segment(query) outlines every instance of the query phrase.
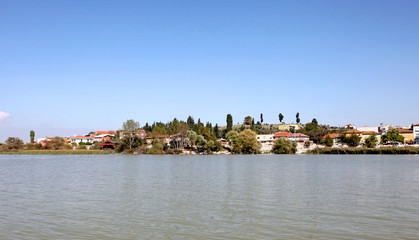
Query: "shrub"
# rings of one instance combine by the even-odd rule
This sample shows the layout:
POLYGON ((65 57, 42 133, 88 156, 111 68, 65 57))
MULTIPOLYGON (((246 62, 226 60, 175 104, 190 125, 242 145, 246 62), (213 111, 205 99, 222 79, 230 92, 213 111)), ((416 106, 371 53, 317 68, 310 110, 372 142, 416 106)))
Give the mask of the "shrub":
POLYGON ((295 154, 297 150, 297 143, 281 138, 279 138, 279 139, 275 141, 272 152, 276 154, 295 154))

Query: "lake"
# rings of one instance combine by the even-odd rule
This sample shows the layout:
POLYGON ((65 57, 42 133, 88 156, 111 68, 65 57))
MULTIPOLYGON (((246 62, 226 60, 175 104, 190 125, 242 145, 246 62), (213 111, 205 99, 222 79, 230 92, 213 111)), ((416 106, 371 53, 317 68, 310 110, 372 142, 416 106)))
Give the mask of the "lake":
POLYGON ((105 155, 0 155, 0 239, 230 239, 419 239, 419 156, 395 155, 388 156, 354 155, 349 156, 329 155, 265 155, 241 156, 223 155, 191 156, 105 155))

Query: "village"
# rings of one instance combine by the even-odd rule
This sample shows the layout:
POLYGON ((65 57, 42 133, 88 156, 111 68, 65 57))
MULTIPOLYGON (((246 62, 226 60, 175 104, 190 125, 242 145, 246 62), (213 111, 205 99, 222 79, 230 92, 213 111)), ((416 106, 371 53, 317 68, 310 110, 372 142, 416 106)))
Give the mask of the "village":
MULTIPOLYGON (((380 126, 365 126, 359 127, 352 124, 348 124, 339 128, 334 127, 329 131, 323 131, 325 134, 319 137, 313 137, 307 130, 309 124, 313 125, 313 122, 308 124, 284 123, 272 125, 270 124, 264 124, 265 128, 264 128, 260 122, 230 126, 231 130, 229 131, 224 127, 201 126, 199 131, 199 123, 197 133, 202 133, 203 129, 214 135, 212 139, 212 145, 219 145, 221 148, 207 147, 209 139, 208 137, 203 138, 204 143, 199 144, 199 140, 190 141, 197 136, 191 137, 195 124, 183 131, 166 131, 173 134, 158 134, 147 124, 144 129, 118 130, 94 131, 84 135, 78 135, 67 137, 60 137, 68 149, 99 149, 112 151, 118 148, 118 145, 131 138, 132 142, 137 142, 134 147, 142 146, 145 150, 140 153, 145 153, 157 143, 161 144, 164 149, 181 149, 177 153, 195 154, 196 153, 210 153, 220 154, 241 153, 234 150, 234 140, 229 136, 228 132, 232 131, 242 132, 246 129, 254 133, 254 140, 258 143, 255 151, 250 153, 272 153, 274 148, 275 142, 280 139, 291 142, 296 151, 288 153, 303 153, 318 148, 332 148, 369 147, 376 148, 392 146, 393 147, 414 146, 418 146, 419 142, 419 124, 413 124, 409 126, 397 126, 380 124, 380 126), (265 134, 260 133, 263 129, 269 129, 271 133, 265 134), (354 141, 344 141, 353 137, 354 141), (372 140, 373 145, 369 144, 372 140)), ((47 147, 50 142, 58 137, 42 137, 28 144, 36 144, 42 147, 47 147)), ((131 146, 125 148, 132 148, 131 146)))

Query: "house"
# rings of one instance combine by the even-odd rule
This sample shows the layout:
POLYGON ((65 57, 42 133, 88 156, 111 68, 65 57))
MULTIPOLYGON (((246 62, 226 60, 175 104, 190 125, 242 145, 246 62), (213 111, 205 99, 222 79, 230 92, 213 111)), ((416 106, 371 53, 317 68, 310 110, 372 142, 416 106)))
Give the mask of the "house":
POLYGON ((412 127, 414 142, 414 143, 419 144, 419 124, 413 124, 412 127))
POLYGON ((355 129, 356 127, 352 124, 346 124, 345 127, 345 129, 355 129))
POLYGON ((304 134, 298 133, 280 132, 276 132, 273 137, 275 141, 276 140, 282 138, 284 138, 291 141, 300 142, 305 142, 309 140, 309 136, 308 136, 304 134))
POLYGON ((278 132, 274 134, 273 138, 275 141, 281 138, 283 138, 288 139, 291 135, 291 133, 289 132, 278 132))
POLYGON ((110 136, 112 137, 116 135, 117 133, 115 131, 111 130, 107 131, 96 131, 95 134, 97 136, 110 136))
POLYGON ((403 129, 398 129, 401 136, 402 135, 404 138, 404 143, 413 143, 414 141, 414 134, 413 130, 409 129, 405 129, 401 128, 403 129))
POLYGON ((227 139, 222 138, 218 138, 220 139, 216 139, 221 143, 222 146, 226 146, 228 143, 227 139))
POLYGON ((309 141, 309 136, 301 133, 292 133, 290 137, 289 136, 289 140, 297 142, 304 142, 309 141))
POLYGON ((146 144, 152 144, 155 139, 158 139, 160 142, 165 143, 168 145, 173 141, 171 140, 179 141, 181 140, 179 134, 174 134, 176 135, 158 135, 158 136, 153 138, 151 137, 147 137, 146 140, 146 144))
MULTIPOLYGON (((143 138, 142 139, 146 138, 146 134, 145 130, 139 129, 137 130, 135 130, 133 134, 139 138, 143 138)), ((129 137, 131 133, 132 132, 124 131, 120 131, 119 134, 120 134, 120 138, 122 138, 129 137)))
POLYGON ((339 140, 339 134, 335 133, 331 133, 326 135, 322 138, 325 139, 327 138, 325 137, 328 137, 332 139, 333 143, 333 144, 337 144, 339 140))
POLYGON ((278 130, 281 131, 291 131, 298 130, 302 127, 301 126, 300 124, 287 124, 283 123, 285 124, 279 124, 278 126, 278 130))
POLYGON ((266 143, 273 143, 274 139, 273 136, 274 138, 274 134, 260 134, 262 135, 258 135, 256 136, 257 140, 263 144, 266 143))
POLYGON ((373 136, 375 136, 377 140, 377 143, 380 143, 381 141, 381 136, 377 130, 377 132, 375 131, 362 131, 360 136, 361 138, 360 142, 363 143, 365 143, 365 140, 370 137, 373 136))
POLYGON ((345 137, 349 137, 353 134, 358 135, 356 136, 362 137, 362 132, 358 130, 354 129, 352 129, 345 132, 345 137))
POLYGON ((263 152, 271 152, 272 150, 273 143, 274 141, 273 136, 274 138, 274 134, 260 134, 262 135, 257 135, 256 138, 262 145, 260 150, 263 152))
POLYGON ((71 143, 77 143, 75 144, 84 143, 92 143, 93 145, 94 139, 93 137, 81 136, 73 136, 75 137, 70 137, 71 141, 71 143))
POLYGON ((363 127, 356 127, 355 129, 362 132, 376 132, 378 135, 379 131, 379 127, 377 126, 378 127, 372 126, 365 126, 363 127))

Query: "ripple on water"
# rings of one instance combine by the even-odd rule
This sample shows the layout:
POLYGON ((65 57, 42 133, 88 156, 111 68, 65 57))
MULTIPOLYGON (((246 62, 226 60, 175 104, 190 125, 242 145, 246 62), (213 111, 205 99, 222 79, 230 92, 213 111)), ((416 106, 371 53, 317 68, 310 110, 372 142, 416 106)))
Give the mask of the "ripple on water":
POLYGON ((0 239, 311 239, 415 239, 419 236, 418 203, 419 190, 417 173, 419 168, 419 158, 414 156, 213 156, 110 156, 0 156, 0 239))

